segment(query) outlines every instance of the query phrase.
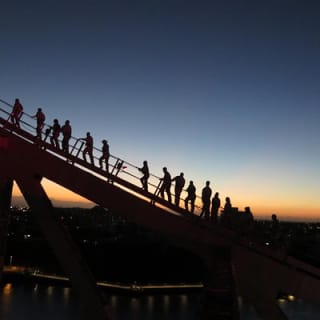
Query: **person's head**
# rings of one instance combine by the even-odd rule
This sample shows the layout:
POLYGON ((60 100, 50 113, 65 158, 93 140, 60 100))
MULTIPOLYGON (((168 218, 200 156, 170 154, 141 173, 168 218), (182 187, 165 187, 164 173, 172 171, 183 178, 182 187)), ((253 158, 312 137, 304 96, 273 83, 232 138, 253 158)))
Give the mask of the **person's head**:
POLYGON ((70 123, 69 119, 68 121, 67 119, 65 122, 66 125, 69 125, 70 123))
POLYGON ((226 197, 226 199, 225 199, 227 203, 230 203, 231 199, 230 201, 230 197, 226 197))
POLYGON ((181 177, 184 177, 184 173, 182 171, 180 174, 181 177))
POLYGON ((16 98, 15 101, 15 103, 19 103, 20 102, 18 98, 16 98))
POLYGON ((38 112, 42 112, 42 108, 38 108, 38 112))
POLYGON ((163 167, 163 172, 167 172, 167 167, 163 167))
POLYGON ((87 137, 90 136, 90 132, 88 132, 86 133, 87 137))
POLYGON ((206 186, 209 186, 210 185, 210 181, 206 181, 206 186))
POLYGON ((107 144, 107 140, 103 139, 105 140, 102 140, 102 142, 104 145, 107 144))
POLYGON ((216 192, 214 196, 214 197, 218 198, 216 197, 219 197, 219 192, 216 192))
POLYGON ((143 162, 144 165, 147 165, 147 161, 145 159, 143 162))
POLYGON ((58 123, 58 119, 54 119, 53 121, 54 123, 58 123))
POLYGON ((193 181, 192 180, 188 183, 191 185, 193 185, 193 181))

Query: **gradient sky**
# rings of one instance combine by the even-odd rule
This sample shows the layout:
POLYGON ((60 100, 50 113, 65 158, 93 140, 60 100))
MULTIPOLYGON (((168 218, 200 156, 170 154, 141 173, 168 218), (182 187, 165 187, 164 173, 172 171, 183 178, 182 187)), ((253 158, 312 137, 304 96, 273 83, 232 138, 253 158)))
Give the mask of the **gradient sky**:
MULTIPOLYGON (((33 114, 40 105, 46 113, 48 123, 52 123, 53 118, 70 119, 74 136, 82 137, 90 130, 98 148, 102 138, 108 138, 111 153, 139 166, 143 160, 148 160, 151 172, 162 177, 162 167, 167 166, 172 177, 184 171, 187 181, 194 180, 199 195, 206 180, 210 180, 214 192, 219 190, 222 200, 230 195, 233 205, 241 209, 248 204, 255 215, 269 215, 276 212, 281 219, 288 216, 304 219, 312 217, 320 220, 320 142, 320 2, 316 0, 246 0, 213 0, 209 1, 195 0, 89 0, 64 0, 20 1, 12 0, 1 3, 0 36, 0 98, 12 102, 19 97, 27 113, 33 114)), ((63 196, 55 189, 50 189, 52 198, 63 201, 72 200, 73 194, 63 196)))

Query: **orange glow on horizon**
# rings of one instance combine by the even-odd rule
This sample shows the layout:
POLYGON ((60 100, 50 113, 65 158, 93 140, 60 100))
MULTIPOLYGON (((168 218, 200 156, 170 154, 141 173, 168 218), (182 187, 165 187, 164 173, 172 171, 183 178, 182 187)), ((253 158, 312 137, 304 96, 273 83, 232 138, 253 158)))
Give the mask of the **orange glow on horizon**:
MULTIPOLYGON (((239 211, 243 211, 246 206, 250 207, 254 217, 258 218, 269 219, 273 213, 277 214, 279 219, 288 220, 286 219, 295 220, 311 220, 320 221, 320 208, 313 206, 306 207, 301 205, 296 205, 288 199, 284 198, 272 204, 261 197, 255 197, 252 193, 252 198, 249 203, 242 200, 242 196, 237 199, 231 199, 234 207, 238 207, 239 211)), ((88 200, 44 178, 42 184, 54 206, 61 207, 72 207, 91 208, 96 205, 88 200)), ((26 204, 18 187, 14 183, 13 194, 13 205, 17 205, 21 206, 26 204)), ((221 196, 221 207, 224 207, 225 198, 221 196)), ((201 200, 197 198, 196 205, 201 206, 201 200)), ((181 207, 183 204, 181 201, 181 207)))
MULTIPOLYGON (((80 207, 91 207, 95 205, 92 202, 76 194, 71 191, 60 186, 46 179, 43 179, 42 185, 54 206, 69 207, 79 206, 80 207)), ((16 183, 14 183, 13 192, 13 202, 20 200, 17 202, 22 202, 23 197, 16 183)))

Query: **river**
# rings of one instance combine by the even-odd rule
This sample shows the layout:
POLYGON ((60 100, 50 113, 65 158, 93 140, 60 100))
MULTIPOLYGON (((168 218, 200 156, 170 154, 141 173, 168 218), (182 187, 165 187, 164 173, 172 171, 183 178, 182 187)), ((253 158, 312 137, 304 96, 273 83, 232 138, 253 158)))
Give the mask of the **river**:
MULTIPOLYGON (((81 320, 77 300, 69 287, 54 286, 50 286, 42 284, 6 283, 0 290, 0 320, 21 320, 25 319, 40 320, 46 319, 47 320, 81 320)), ((159 294, 132 296, 111 294, 107 296, 109 313, 112 320, 194 320, 199 319, 199 313, 201 309, 201 302, 202 296, 198 293, 191 293, 187 294, 159 294)), ((294 298, 293 302, 285 300, 279 302, 281 307, 287 315, 290 320, 320 320, 320 306, 306 303, 294 298)), ((240 301, 240 306, 241 320, 259 320, 251 306, 245 305, 240 301)))

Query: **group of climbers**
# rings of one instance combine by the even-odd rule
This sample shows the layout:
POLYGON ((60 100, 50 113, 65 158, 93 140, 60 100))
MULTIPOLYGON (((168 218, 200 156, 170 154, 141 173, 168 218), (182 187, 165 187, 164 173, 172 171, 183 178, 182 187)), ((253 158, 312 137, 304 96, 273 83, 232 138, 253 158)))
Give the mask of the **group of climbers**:
MULTIPOLYGON (((250 207, 246 207, 243 213, 239 213, 237 208, 234 208, 231 203, 230 197, 226 197, 224 207, 221 207, 221 201, 219 197, 219 192, 215 192, 214 196, 211 198, 212 194, 212 190, 210 186, 210 181, 207 180, 201 194, 202 206, 201 212, 199 217, 217 223, 218 219, 226 225, 238 223, 238 220, 245 221, 249 227, 253 221, 253 216, 251 212, 250 207), (219 210, 222 209, 221 213, 219 218, 219 210)), ((172 179, 167 167, 163 167, 163 176, 160 180, 160 184, 156 192, 162 199, 165 199, 165 193, 167 197, 167 200, 171 205, 172 201, 171 188, 172 182, 175 182, 174 193, 175 198, 173 203, 178 207, 180 206, 181 194, 185 185, 184 173, 182 172, 177 176, 172 179)), ((196 188, 193 181, 191 180, 188 186, 185 190, 187 194, 186 198, 184 200, 185 210, 193 214, 195 209, 196 193, 196 188)), ((149 172, 148 162, 144 161, 142 167, 137 169, 143 173, 143 175, 140 180, 142 184, 142 188, 146 191, 148 191, 148 180, 150 175, 149 172)))
MULTIPOLYGON (((179 175, 172 178, 166 167, 163 167, 163 176, 155 193, 165 200, 165 194, 166 192, 168 202, 172 204, 171 189, 171 184, 175 181, 174 196, 174 204, 178 207, 180 206, 181 194, 185 185, 185 180, 183 171, 179 175)), ((52 146, 69 154, 69 143, 72 133, 72 129, 69 120, 66 120, 64 125, 60 125, 58 119, 54 119, 52 126, 45 130, 45 136, 44 141, 50 135, 50 142, 52 146), (60 133, 62 134, 61 149, 60 148, 59 139, 60 133)), ((210 187, 210 181, 207 180, 201 194, 202 206, 200 217, 214 222, 218 222, 218 214, 221 207, 221 202, 217 191, 211 199, 212 191, 210 187)), ((194 213, 196 197, 196 188, 192 179, 185 190, 187 195, 184 201, 184 206, 187 212, 194 213)), ((94 141, 90 132, 86 132, 86 137, 79 139, 84 141, 85 146, 82 152, 83 160, 87 162, 86 156, 88 155, 91 163, 94 167, 94 160, 93 153, 94 141)), ((23 112, 23 106, 17 97, 9 118, 12 124, 20 128, 20 122, 23 112)), ((99 165, 102 170, 105 162, 105 170, 109 176, 109 162, 110 154, 108 141, 104 139, 102 142, 101 155, 99 159, 99 165)), ((46 118, 44 113, 41 108, 38 108, 36 114, 32 118, 36 119, 37 123, 36 132, 36 141, 42 141, 42 134, 46 118)), ((229 224, 234 214, 234 209, 231 204, 230 198, 226 196, 226 202, 220 216, 221 222, 229 224)), ((148 162, 144 161, 142 167, 137 169, 144 175, 140 179, 144 191, 148 192, 148 180, 150 176, 148 162)), ((244 213, 249 222, 253 220, 253 217, 249 207, 246 207, 244 213)))
MULTIPOLYGON (((69 154, 69 141, 72 135, 72 129, 69 120, 66 120, 64 125, 61 126, 58 119, 54 119, 52 126, 45 130, 45 136, 44 141, 51 133, 50 140, 51 145, 58 149, 68 154, 69 154), (61 132, 62 135, 61 148, 60 147, 59 138, 61 132)), ((42 141, 42 134, 45 123, 46 118, 42 108, 38 108, 36 114, 30 117, 36 119, 37 124, 36 129, 36 143, 42 141)), ((19 128, 20 128, 20 120, 22 116, 23 112, 23 107, 19 99, 16 97, 10 116, 11 123, 19 128)), ((79 139, 84 141, 85 147, 82 153, 84 161, 87 161, 86 156, 87 154, 89 156, 91 164, 94 165, 93 150, 93 138, 89 132, 87 132, 86 137, 79 139)), ((99 159, 100 168, 103 169, 103 160, 105 163, 105 171, 109 173, 109 168, 108 162, 110 157, 109 146, 107 140, 102 140, 102 155, 99 159)))

